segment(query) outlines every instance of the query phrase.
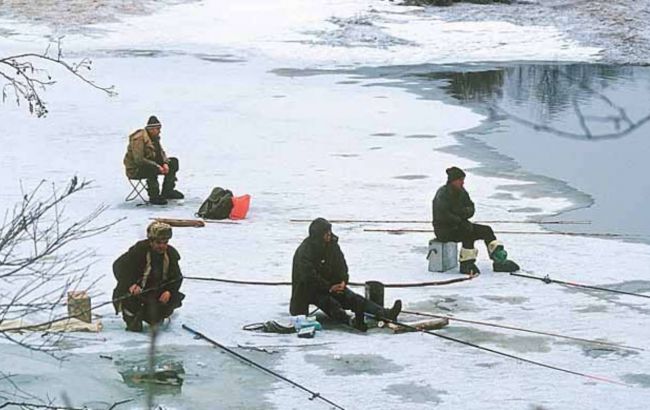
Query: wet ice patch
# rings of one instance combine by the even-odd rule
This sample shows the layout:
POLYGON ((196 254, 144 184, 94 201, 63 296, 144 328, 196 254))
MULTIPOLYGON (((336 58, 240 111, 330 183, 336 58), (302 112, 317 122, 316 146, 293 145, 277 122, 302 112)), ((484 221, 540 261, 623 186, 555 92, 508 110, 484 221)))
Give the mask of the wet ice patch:
POLYGON ((490 295, 485 295, 480 297, 498 303, 514 305, 519 305, 528 302, 529 298, 525 297, 515 296, 502 296, 490 295))
POLYGON ((640 354, 636 351, 630 350, 618 349, 601 346, 589 345, 585 344, 581 345, 582 349, 582 352, 584 356, 596 359, 601 358, 621 357, 636 356, 640 354))
POLYGON ((204 61, 219 63, 232 63, 245 62, 246 60, 231 54, 218 54, 214 55, 210 54, 196 54, 195 56, 200 59, 204 61))
POLYGON ((516 198, 510 193, 502 192, 498 192, 494 194, 489 197, 493 199, 504 200, 515 200, 516 198))
POLYGON ((399 372, 404 368, 379 355, 371 354, 325 355, 306 354, 304 360, 308 363, 316 365, 322 369, 326 374, 330 375, 349 376, 363 374, 369 374, 376 375, 399 372))
POLYGON ((435 405, 442 402, 441 396, 447 394, 447 391, 434 389, 429 386, 412 383, 401 383, 399 384, 392 384, 383 389, 383 390, 389 394, 400 397, 405 402, 435 405))
POLYGON ((419 302, 409 305, 409 310, 414 310, 428 312, 478 312, 483 310, 476 305, 471 297, 456 295, 452 295, 419 302))
POLYGON ((605 287, 616 290, 634 293, 645 293, 650 292, 650 281, 640 280, 633 280, 631 281, 625 281, 620 283, 616 283, 608 285, 605 285, 605 287))
POLYGON ((151 58, 160 57, 166 57, 174 54, 168 50, 150 49, 115 49, 113 50, 102 50, 98 52, 104 55, 118 57, 122 58, 133 57, 147 57, 151 58))
POLYGON ((543 213, 542 209, 538 207, 523 207, 521 208, 516 208, 509 211, 513 213, 536 214, 543 213))
POLYGON ((496 362, 487 362, 485 363, 477 363, 475 366, 479 367, 484 368, 490 369, 496 367, 502 363, 496 362))
POLYGON ((508 335, 495 332, 487 331, 461 326, 449 326, 444 329, 444 334, 466 341, 480 345, 491 344, 513 351, 522 353, 535 352, 551 352, 550 339, 544 337, 534 336, 530 336, 508 335))
POLYGON ((578 309, 574 309, 575 312, 582 313, 600 313, 607 312, 609 308, 605 305, 594 305, 592 304, 585 307, 578 309))
POLYGON ((643 388, 650 388, 650 374, 646 374, 642 373, 638 374, 634 374, 630 373, 632 374, 627 374, 622 377, 625 382, 629 384, 633 384, 643 388))

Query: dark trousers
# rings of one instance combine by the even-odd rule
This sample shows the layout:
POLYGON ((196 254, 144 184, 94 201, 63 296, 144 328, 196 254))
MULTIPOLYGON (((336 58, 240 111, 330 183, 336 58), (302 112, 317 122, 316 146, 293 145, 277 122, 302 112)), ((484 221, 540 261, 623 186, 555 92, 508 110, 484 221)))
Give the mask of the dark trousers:
POLYGON ((122 312, 124 321, 128 324, 133 321, 144 321, 151 325, 160 323, 166 318, 170 316, 178 305, 172 298, 167 304, 163 304, 158 301, 158 295, 154 293, 143 295, 133 296, 122 301, 122 312))
MULTIPOLYGON (((149 197, 155 197, 160 195, 160 189, 158 181, 158 175, 160 175, 159 167, 152 164, 147 164, 139 168, 135 179, 147 179, 147 184, 149 197)), ((179 163, 178 159, 174 157, 169 157, 169 172, 165 176, 163 181, 162 192, 169 192, 174 190, 177 179, 176 174, 179 170, 179 163)))
POLYGON ((435 230, 437 239, 444 242, 462 242, 462 247, 466 249, 473 249, 475 240, 483 240, 487 246, 491 241, 497 240, 491 226, 472 223, 466 221, 460 224, 458 228, 450 231, 446 230, 435 230))
POLYGON ((375 315, 383 316, 384 312, 383 308, 375 303, 357 294, 346 288, 342 293, 326 293, 318 294, 312 302, 315 305, 330 317, 340 322, 347 323, 349 319, 345 310, 352 310, 356 316, 365 312, 375 315))

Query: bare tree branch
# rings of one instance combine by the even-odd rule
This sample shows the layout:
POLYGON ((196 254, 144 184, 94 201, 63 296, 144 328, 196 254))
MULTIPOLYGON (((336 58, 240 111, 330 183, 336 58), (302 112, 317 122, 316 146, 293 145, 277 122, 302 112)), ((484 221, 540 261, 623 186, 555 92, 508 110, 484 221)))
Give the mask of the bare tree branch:
POLYGON ((118 95, 113 86, 100 86, 85 76, 85 71, 90 71, 92 67, 92 61, 86 57, 75 63, 64 60, 61 45, 61 37, 55 43, 49 43, 43 54, 33 53, 26 53, 8 56, 0 58, 0 79, 4 79, 4 84, 2 88, 2 101, 5 102, 8 96, 7 91, 12 89, 16 103, 19 107, 22 101, 26 102, 30 113, 42 118, 48 113, 46 101, 41 97, 41 93, 56 83, 48 71, 35 65, 36 63, 53 64, 63 69, 78 79, 94 88, 104 92, 110 96, 118 95), (52 56, 51 44, 57 45, 52 56))
POLYGON ((100 278, 89 281, 87 274, 92 264, 93 253, 88 250, 68 250, 70 245, 105 232, 120 220, 101 225, 93 224, 107 207, 99 206, 87 215, 75 221, 68 221, 65 214, 65 204, 71 196, 89 188, 91 181, 78 181, 75 176, 64 189, 56 189, 53 185, 51 194, 42 195, 43 181, 31 192, 22 194, 22 200, 14 206, 13 210, 6 212, 0 230, 0 325, 11 320, 16 321, 0 329, 0 336, 20 346, 52 355, 61 351, 60 344, 64 337, 64 333, 46 332, 38 336, 25 332, 36 329, 32 323, 56 321, 54 317, 60 317, 69 291, 83 290, 89 292, 100 278))

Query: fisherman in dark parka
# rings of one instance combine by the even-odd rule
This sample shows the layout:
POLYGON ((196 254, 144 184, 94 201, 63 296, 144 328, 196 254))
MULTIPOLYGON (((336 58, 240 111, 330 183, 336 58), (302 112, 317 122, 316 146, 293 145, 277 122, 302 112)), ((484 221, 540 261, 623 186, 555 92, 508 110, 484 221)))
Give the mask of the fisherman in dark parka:
POLYGON ((468 193, 464 188, 465 173, 460 168, 452 167, 446 170, 447 176, 447 183, 438 189, 432 203, 433 221, 434 231, 437 239, 443 242, 461 242, 462 246, 459 257, 460 263, 460 272, 466 274, 478 274, 479 270, 475 263, 478 255, 478 250, 474 248, 474 242, 479 239, 484 241, 490 257, 493 261, 493 271, 498 272, 513 272, 519 270, 519 266, 514 262, 507 259, 507 254, 502 243, 498 240, 490 226, 473 223, 468 220, 474 216, 475 207, 468 193))
POLYGON ((367 330, 363 312, 395 321, 401 309, 401 301, 397 300, 391 309, 386 309, 351 291, 347 286, 349 280, 348 269, 344 256, 338 244, 338 237, 332 233, 330 223, 323 218, 317 218, 310 223, 309 230, 309 237, 305 239, 297 249, 293 258, 292 281, 292 294, 290 304, 290 315, 306 315, 310 304, 314 304, 330 317, 342 323, 349 324, 362 331, 367 330), (351 309, 355 314, 354 320, 351 321, 345 309, 351 309))
POLYGON ((171 225, 156 221, 147 226, 147 240, 139 241, 113 263, 113 271, 118 284, 113 292, 113 300, 119 299, 114 305, 117 313, 122 312, 123 318, 129 331, 141 332, 143 320, 151 325, 157 324, 172 314, 175 309, 181 306, 185 295, 179 291, 183 277, 178 263, 180 256, 176 249, 168 244, 172 234, 171 225), (120 299, 129 295, 126 299, 120 299))

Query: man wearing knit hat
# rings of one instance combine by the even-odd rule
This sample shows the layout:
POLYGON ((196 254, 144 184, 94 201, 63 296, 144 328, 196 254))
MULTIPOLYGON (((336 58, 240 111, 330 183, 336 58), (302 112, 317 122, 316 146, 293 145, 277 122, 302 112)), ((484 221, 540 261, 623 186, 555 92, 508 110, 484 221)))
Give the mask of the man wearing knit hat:
POLYGON ((149 119, 145 128, 137 130, 130 135, 127 152, 124 158, 124 163, 126 170, 126 174, 129 179, 146 179, 149 202, 155 205, 167 205, 167 199, 181 199, 185 196, 175 189, 176 179, 176 174, 179 169, 178 159, 173 157, 168 158, 160 142, 161 124, 157 117, 152 115, 149 119), (160 174, 164 175, 164 179, 161 192, 159 188, 158 178, 160 174))
POLYGON ((179 291, 183 277, 178 263, 180 256, 176 249, 168 244, 169 240, 172 236, 171 226, 165 223, 154 221, 147 227, 147 239, 139 241, 113 263, 113 271, 118 284, 113 292, 114 305, 117 313, 121 312, 128 330, 138 332, 142 330, 142 320, 154 326, 171 315, 176 308, 180 307, 185 296, 179 291))
POLYGON ((466 274, 476 274, 480 272, 475 262, 479 251, 474 248, 474 242, 481 239, 485 242, 489 255, 493 262, 493 271, 498 272, 513 272, 519 270, 519 266, 514 262, 507 259, 507 254, 502 243, 498 241, 491 227, 486 225, 476 224, 469 221, 474 215, 475 207, 464 187, 465 173, 459 167, 451 167, 446 170, 447 176, 447 183, 438 189, 432 203, 434 233, 437 239, 443 242, 461 242, 462 246, 459 257, 460 263, 460 272, 466 274))

